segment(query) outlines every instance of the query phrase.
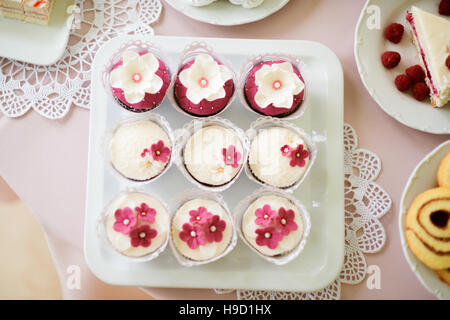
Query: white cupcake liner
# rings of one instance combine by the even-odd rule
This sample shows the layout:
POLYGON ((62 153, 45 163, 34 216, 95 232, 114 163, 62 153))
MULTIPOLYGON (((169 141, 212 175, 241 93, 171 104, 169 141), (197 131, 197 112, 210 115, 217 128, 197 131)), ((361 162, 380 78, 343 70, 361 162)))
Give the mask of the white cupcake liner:
POLYGON ((249 153, 250 151, 250 147, 253 140, 259 132, 259 131, 263 129, 267 129, 273 127, 281 127, 289 129, 297 133, 304 141, 307 146, 310 153, 310 161, 308 167, 305 171, 302 177, 293 185, 289 187, 285 188, 279 188, 268 184, 263 182, 256 177, 251 170, 248 160, 245 166, 245 171, 248 178, 263 186, 271 187, 288 192, 292 192, 297 189, 308 175, 316 159, 318 150, 315 144, 309 135, 303 130, 290 122, 289 121, 271 117, 261 117, 251 123, 250 128, 246 132, 247 136, 249 140, 249 153))
MULTIPOLYGON (((173 74, 173 64, 166 54, 159 48, 159 46, 153 43, 146 42, 139 40, 130 40, 122 45, 114 53, 104 66, 101 73, 101 77, 103 86, 107 93, 109 98, 116 104, 122 108, 130 112, 137 113, 143 113, 148 112, 154 110, 160 106, 163 102, 167 95, 170 89, 170 83, 164 98, 158 105, 154 107, 149 110, 145 110, 141 111, 136 109, 138 111, 132 111, 124 108, 121 104, 113 94, 112 89, 110 83, 110 74, 114 67, 122 58, 124 52, 130 50, 138 53, 144 51, 149 52, 153 54, 162 61, 163 61, 169 73, 169 79, 171 79, 173 74)), ((133 107, 127 107, 131 109, 133 107)))
POLYGON ((166 203, 154 195, 139 189, 128 188, 121 191, 111 199, 97 219, 97 235, 100 241, 102 247, 112 255, 124 261, 136 263, 147 262, 152 260, 158 257, 165 249, 169 241, 170 233, 170 212, 168 208, 166 203), (126 194, 131 193, 137 193, 135 192, 144 194, 158 200, 167 212, 167 235, 165 240, 163 244, 155 251, 143 256, 139 257, 133 257, 125 255, 116 250, 113 246, 108 237, 106 229, 106 223, 108 216, 108 212, 115 200, 119 197, 126 194))
POLYGON ((168 171, 172 165, 174 161, 175 140, 173 132, 167 120, 162 116, 157 113, 139 113, 135 114, 131 114, 123 117, 110 127, 105 133, 102 139, 101 148, 101 152, 107 164, 107 169, 110 173, 112 175, 120 181, 131 187, 138 187, 141 185, 145 185, 154 182, 168 171), (113 166, 110 155, 110 143, 117 129, 125 124, 144 120, 151 121, 159 125, 167 134, 171 143, 171 153, 167 164, 163 171, 156 176, 148 180, 143 181, 139 181, 126 177, 113 166))
POLYGON ((304 205, 296 198, 293 195, 271 187, 265 187, 259 189, 239 202, 233 211, 233 217, 236 228, 237 226, 238 233, 243 242, 254 252, 267 261, 277 265, 284 265, 295 259, 303 250, 306 244, 311 228, 311 223, 310 216, 304 205), (297 247, 291 251, 281 256, 275 257, 270 257, 265 255, 260 252, 249 243, 245 237, 242 230, 242 223, 243 217, 246 211, 251 204, 252 203, 259 198, 268 195, 276 195, 287 199, 300 209, 302 216, 304 227, 302 238, 297 247))
POLYGON ((297 119, 303 115, 308 106, 309 88, 309 82, 308 69, 300 58, 292 55, 281 53, 270 53, 268 54, 264 54, 252 56, 246 60, 241 67, 239 78, 239 86, 238 88, 240 101, 248 110, 260 116, 266 116, 252 108, 247 101, 245 93, 245 85, 248 75, 248 74, 253 67, 265 61, 272 61, 283 60, 291 63, 300 73, 304 81, 305 88, 304 89, 304 95, 301 104, 295 112, 283 117, 276 117, 280 119, 291 120, 297 119))
POLYGON ((212 48, 203 42, 199 42, 195 41, 185 47, 182 54, 177 68, 177 72, 174 72, 173 74, 171 83, 168 89, 168 93, 167 95, 173 107, 179 112, 192 118, 206 118, 219 115, 223 112, 232 104, 236 97, 238 88, 237 76, 230 63, 224 58, 215 53, 212 48), (219 61, 230 70, 232 74, 232 78, 234 85, 234 89, 233 93, 228 102, 224 108, 218 112, 212 115, 197 115, 191 114, 186 111, 180 107, 176 99, 174 89, 175 83, 179 72, 184 65, 193 59, 200 54, 207 54, 211 56, 215 59, 219 61))
POLYGON ((214 116, 209 118, 192 120, 192 121, 184 125, 181 129, 177 130, 177 134, 175 142, 175 146, 174 159, 175 163, 181 172, 186 178, 189 181, 200 189, 207 191, 221 192, 229 188, 233 184, 243 171, 246 165, 248 156, 249 144, 247 137, 243 130, 236 126, 231 121, 218 117, 214 116), (235 132, 239 139, 243 148, 242 166, 234 178, 224 185, 218 186, 208 186, 196 180, 188 171, 184 163, 184 159, 183 155, 185 146, 193 134, 198 130, 205 127, 210 126, 211 125, 219 125, 231 129, 235 132))
POLYGON ((223 198, 220 194, 215 193, 198 189, 190 189, 192 190, 187 190, 171 199, 169 208, 170 216, 170 241, 169 239, 170 246, 177 261, 182 265, 188 267, 202 265, 216 261, 222 258, 231 252, 234 248, 236 246, 238 237, 232 214, 223 198), (229 217, 232 224, 233 234, 230 243, 223 253, 211 259, 202 261, 195 261, 184 256, 177 250, 173 241, 172 234, 172 222, 175 214, 180 207, 185 203, 194 199, 204 199, 216 201, 224 208, 226 213, 229 217))

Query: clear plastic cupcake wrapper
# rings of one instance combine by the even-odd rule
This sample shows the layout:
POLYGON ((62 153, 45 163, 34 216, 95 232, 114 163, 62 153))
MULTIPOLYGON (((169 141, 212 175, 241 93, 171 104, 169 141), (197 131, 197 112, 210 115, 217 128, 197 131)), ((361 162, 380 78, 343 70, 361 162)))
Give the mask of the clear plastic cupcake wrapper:
POLYGON ((311 221, 310 216, 304 205, 296 198, 290 194, 271 187, 264 187, 259 189, 239 202, 233 211, 233 215, 234 223, 237 228, 239 236, 246 245, 253 251, 267 261, 277 265, 284 265, 290 262, 299 256, 299 255, 303 250, 307 242, 311 227, 311 221), (270 257, 263 254, 253 247, 247 240, 243 234, 242 227, 243 216, 248 208, 254 201, 263 196, 267 196, 268 195, 275 195, 286 198, 299 208, 302 216, 304 227, 302 238, 297 246, 291 251, 283 255, 275 257, 270 257))
MULTIPOLYGON (((122 107, 121 102, 120 104, 114 95, 113 95, 110 83, 110 74, 114 67, 122 58, 125 51, 133 51, 138 53, 143 52, 149 52, 153 54, 162 61, 164 62, 169 73, 169 78, 171 79, 174 72, 174 63, 170 59, 156 44, 139 40, 131 40, 121 45, 114 53, 104 66, 101 73, 101 79, 103 86, 107 93, 109 98, 117 104, 122 107)), ((148 110, 138 111, 143 112, 153 110, 159 106, 159 105, 148 110)), ((170 89, 168 87, 166 94, 167 95, 170 89)))
POLYGON ((172 80, 168 90, 168 96, 169 100, 175 109, 179 111, 179 112, 192 118, 205 118, 218 115, 225 111, 233 102, 236 97, 237 93, 237 85, 238 87, 237 77, 230 63, 224 58, 215 53, 212 48, 203 42, 194 42, 185 47, 179 61, 177 72, 173 73, 172 80), (215 60, 219 61, 231 71, 234 85, 234 89, 233 93, 228 102, 224 108, 218 112, 212 115, 197 115, 191 114, 186 111, 180 107, 175 96, 174 89, 178 74, 179 70, 187 63, 193 59, 200 54, 206 54, 212 56, 215 60))
MULTIPOLYGON (((270 117, 261 117, 251 123, 250 128, 246 132, 247 136, 249 140, 249 145, 251 146, 252 141, 261 130, 267 129, 273 127, 281 127, 289 129, 297 133, 303 140, 307 146, 310 154, 310 162, 303 175, 295 184, 289 187, 285 188, 277 188, 287 192, 292 192, 297 189, 308 175, 312 168, 316 159, 318 150, 315 144, 309 135, 305 131, 288 121, 270 117)), ((263 186, 275 187, 261 181, 255 177, 250 168, 248 161, 245 166, 245 171, 248 178, 263 186)), ((250 146, 249 151, 250 153, 250 146)))
POLYGON ((170 213, 166 203, 154 195, 146 192, 142 190, 133 188, 128 188, 119 192, 107 205, 97 219, 97 235, 100 241, 101 245, 107 252, 123 261, 138 263, 147 262, 152 260, 158 257, 165 249, 169 241, 170 233, 170 213), (116 200, 130 193, 141 193, 145 195, 149 196, 159 201, 166 211, 167 213, 167 234, 165 239, 163 243, 159 248, 152 252, 146 255, 137 257, 128 256, 121 253, 114 248, 107 234, 106 225, 109 211, 113 210, 112 206, 116 200))
POLYGON ((247 101, 245 93, 245 85, 248 75, 248 74, 253 67, 265 61, 278 61, 280 60, 290 62, 300 73, 304 81, 304 92, 303 99, 300 106, 292 113, 286 116, 280 118, 287 120, 292 120, 297 119, 303 115, 308 105, 309 87, 309 79, 307 67, 301 59, 292 55, 281 53, 273 53, 269 54, 264 54, 252 56, 242 65, 240 70, 238 92, 241 103, 250 111, 260 116, 265 116, 252 108, 247 101))
POLYGON ((247 137, 242 129, 236 126, 229 120, 214 116, 204 119, 196 119, 186 124, 176 132, 174 158, 175 163, 181 172, 186 178, 189 181, 200 189, 207 191, 221 192, 227 189, 232 185, 242 172, 247 163, 249 144, 247 137), (203 128, 212 125, 219 125, 233 130, 239 139, 243 148, 242 165, 235 177, 225 184, 218 186, 211 186, 203 184, 192 177, 192 176, 185 167, 183 155, 185 146, 194 133, 203 128))
POLYGON ((107 164, 107 169, 114 177, 123 182, 128 186, 133 187, 137 187, 154 182, 166 173, 170 168, 174 162, 175 142, 174 134, 167 120, 163 116, 156 113, 140 113, 125 116, 123 117, 110 127, 105 133, 102 139, 101 148, 101 152, 107 164), (112 163, 110 151, 110 143, 117 129, 123 125, 129 123, 137 122, 138 121, 151 121, 157 124, 165 131, 169 138, 171 145, 171 152, 168 163, 166 165, 163 171, 154 177, 143 181, 134 180, 125 176, 116 169, 112 163))
POLYGON ((195 261, 184 256, 177 250, 173 242, 172 233, 170 233, 170 238, 169 243, 175 257, 180 264, 187 267, 197 266, 213 262, 222 258, 231 252, 234 248, 236 246, 238 237, 236 227, 234 223, 233 217, 223 197, 219 194, 198 189, 192 189, 185 191, 171 199, 169 207, 171 226, 174 215, 181 206, 188 201, 195 199, 204 199, 216 201, 224 208, 226 213, 230 219, 232 225, 231 226, 233 230, 231 240, 228 246, 223 253, 211 259, 203 261, 195 261))

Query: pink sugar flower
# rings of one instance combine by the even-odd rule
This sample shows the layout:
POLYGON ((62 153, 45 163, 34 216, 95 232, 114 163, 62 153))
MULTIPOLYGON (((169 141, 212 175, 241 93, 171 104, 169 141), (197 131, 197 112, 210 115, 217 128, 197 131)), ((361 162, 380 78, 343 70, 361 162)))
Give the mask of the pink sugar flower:
POLYGON ((222 234, 226 227, 226 223, 225 221, 220 219, 219 215, 214 215, 205 225, 204 234, 205 232, 205 239, 210 243, 214 242, 219 242, 222 240, 223 236, 222 234))
POLYGON ((188 223, 184 223, 182 227, 183 231, 182 230, 179 234, 180 239, 188 244, 189 248, 194 249, 192 250, 196 249, 199 245, 203 245, 206 241, 204 237, 204 233, 200 225, 192 225, 188 223))
POLYGON ((305 147, 301 144, 299 144, 296 149, 292 150, 290 155, 291 159, 290 164, 291 167, 299 166, 300 167, 304 167, 306 163, 305 159, 309 157, 309 151, 303 148, 305 147))
POLYGON ((142 246, 143 247, 149 247, 151 244, 151 239, 155 238, 157 235, 157 231, 154 229, 150 228, 150 226, 146 224, 138 227, 134 229, 130 232, 131 244, 134 247, 142 246))
POLYGON ((198 209, 196 210, 191 210, 189 213, 190 217, 191 215, 190 222, 195 224, 196 223, 203 224, 207 222, 212 216, 213 215, 209 212, 207 210, 205 207, 198 207, 198 209))
POLYGON ((267 204, 262 207, 264 208, 259 208, 254 212, 257 217, 255 221, 256 224, 261 225, 266 227, 270 225, 272 221, 272 220, 276 215, 276 211, 271 209, 270 205, 267 204))
POLYGON ((292 231, 294 231, 298 229, 298 225, 294 222, 295 214, 293 210, 285 210, 282 206, 278 211, 278 216, 275 217, 274 222, 276 227, 280 230, 282 235, 287 235, 292 231))
POLYGON ((237 168, 239 167, 239 163, 238 163, 241 159, 242 156, 241 153, 237 152, 236 149, 234 145, 230 145, 228 148, 224 148, 222 149, 222 153, 225 165, 229 165, 233 167, 233 168, 237 168))
POLYGON ((137 218, 136 217, 133 213, 132 209, 128 207, 126 207, 122 209, 117 209, 114 214, 115 220, 115 224, 114 222, 113 228, 115 231, 120 232, 124 234, 129 234, 132 229, 133 229, 137 222, 137 218))
POLYGON ((152 144, 151 149, 151 153, 154 160, 157 161, 167 162, 169 158, 171 151, 168 147, 165 146, 163 141, 159 140, 156 144, 152 144))
POLYGON ((150 208, 146 203, 140 203, 142 204, 138 207, 135 207, 135 211, 137 212, 137 216, 139 219, 140 220, 150 223, 154 223, 155 219, 156 211, 154 208, 150 208))
POLYGON ((280 149, 283 156, 289 156, 292 150, 290 146, 289 145, 285 145, 280 148, 282 149, 280 149))
POLYGON ((281 233, 277 231, 274 227, 267 227, 265 228, 261 228, 254 231, 257 233, 256 243, 260 246, 266 246, 270 248, 271 249, 275 249, 278 245, 278 244, 282 239, 283 237, 281 233))

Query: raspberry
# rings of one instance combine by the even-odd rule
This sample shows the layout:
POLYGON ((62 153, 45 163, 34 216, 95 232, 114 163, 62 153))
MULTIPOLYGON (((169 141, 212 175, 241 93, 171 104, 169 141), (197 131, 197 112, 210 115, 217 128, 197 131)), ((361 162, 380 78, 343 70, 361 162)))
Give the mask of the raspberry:
POLYGON ((390 69, 396 67, 399 63, 401 59, 401 57, 399 53, 394 51, 387 51, 383 53, 381 57, 381 61, 384 67, 388 69, 390 69))
POLYGON ((395 79, 395 84, 398 90, 402 92, 406 91, 410 88, 411 84, 411 80, 410 79, 407 75, 401 74, 402 75, 398 75, 395 79))
POLYGON ((414 83, 416 83, 423 82, 425 78, 425 73, 420 65, 415 65, 407 68, 405 72, 411 79, 414 83))
POLYGON ((391 23, 385 30, 385 37, 390 41, 394 43, 399 43, 401 40, 404 32, 404 28, 402 24, 395 23, 391 23))
POLYGON ((447 58, 445 63, 448 69, 450 69, 450 54, 447 58))
POLYGON ((439 4, 439 14, 447 16, 450 15, 450 0, 442 0, 439 4))
POLYGON ((416 83, 413 88, 413 95, 416 100, 421 101, 428 97, 430 91, 428 87, 425 83, 421 82, 423 83, 416 83))

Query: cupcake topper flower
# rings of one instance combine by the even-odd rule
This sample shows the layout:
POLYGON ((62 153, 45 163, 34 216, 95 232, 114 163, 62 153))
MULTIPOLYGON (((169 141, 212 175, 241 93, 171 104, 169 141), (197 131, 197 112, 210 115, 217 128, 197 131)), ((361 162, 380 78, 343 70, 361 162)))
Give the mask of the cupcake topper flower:
POLYGON ((223 236, 222 234, 226 227, 226 223, 225 221, 220 219, 219 215, 215 215, 210 219, 209 219, 205 225, 205 229, 204 229, 206 241, 210 243, 214 242, 219 242, 222 240, 223 236))
POLYGON ((227 165, 221 160, 219 161, 221 162, 213 163, 210 174, 211 173, 213 180, 218 181, 230 181, 233 177, 234 172, 231 166, 227 165))
POLYGON ((205 207, 200 207, 196 210, 191 210, 189 213, 190 217, 191 215, 190 222, 196 224, 194 223, 202 224, 206 223, 212 216, 213 215, 209 212, 207 210, 205 207))
POLYGON ((141 203, 141 205, 140 206, 135 208, 135 210, 137 213, 138 218, 142 221, 144 221, 150 223, 154 223, 155 219, 156 211, 154 208, 150 208, 146 203, 141 203))
POLYGON ((190 248, 194 250, 195 249, 200 245, 204 245, 206 241, 204 237, 204 233, 201 226, 197 225, 192 225, 188 223, 184 223, 182 227, 183 230, 179 233, 179 236, 182 241, 186 242, 189 247, 190 248))
POLYGON ((155 238, 157 235, 157 231, 154 229, 150 228, 150 226, 145 224, 136 228, 130 232, 131 244, 134 247, 142 246, 145 247, 149 247, 151 244, 151 239, 155 238))
POLYGON ((299 77, 294 71, 292 64, 288 62, 281 63, 273 63, 272 65, 264 64, 255 74, 255 83, 258 88, 258 90, 255 96, 255 101, 261 108, 265 108, 272 104, 275 107, 288 109, 292 107, 294 96, 302 92, 304 88, 304 84, 299 77))
POLYGON ((285 210, 282 206, 278 211, 278 216, 276 216, 274 220, 275 224, 275 225, 281 232, 283 236, 287 235, 292 231, 294 231, 298 229, 298 225, 294 222, 295 214, 293 210, 285 210))
POLYGON ((289 145, 285 145, 280 148, 282 149, 280 149, 283 156, 287 156, 290 155, 290 154, 292 150, 290 146, 289 145))
POLYGON ((126 207, 122 209, 117 209, 114 214, 115 220, 115 224, 114 222, 113 228, 115 231, 120 232, 124 234, 129 234, 130 232, 136 224, 137 223, 137 219, 135 215, 133 213, 132 209, 128 207, 126 207))
POLYGON ((183 70, 179 75, 180 82, 187 88, 186 97, 195 104, 197 104, 204 99, 208 101, 213 101, 225 97, 226 93, 223 87, 226 82, 232 78, 232 73, 227 67, 216 62, 210 55, 205 54, 201 54, 196 57, 194 62, 190 67, 183 70))
POLYGON ((290 155, 291 159, 290 164, 291 167, 299 166, 300 167, 304 167, 306 163, 305 159, 309 157, 309 153, 308 150, 304 149, 304 148, 303 144, 299 144, 296 148, 292 150, 290 155))
POLYGON ((123 64, 110 72, 110 83, 113 88, 119 88, 123 90, 125 98, 128 103, 134 104, 143 100, 146 94, 146 93, 153 94, 157 93, 163 87, 163 80, 155 73, 159 68, 159 61, 152 53, 148 53, 141 55, 133 51, 125 51, 123 55, 123 64))
POLYGON ((156 144, 152 144, 151 149, 151 153, 154 160, 157 161, 167 162, 171 151, 168 147, 165 146, 163 141, 159 140, 156 144))
POLYGON ((234 168, 238 168, 239 167, 239 163, 238 163, 241 159, 241 153, 237 152, 236 149, 234 145, 230 145, 228 148, 224 148, 222 149, 222 153, 225 165, 229 165, 234 168))
POLYGON ((259 208, 255 211, 255 215, 258 217, 254 220, 257 225, 268 226, 271 224, 272 220, 276 215, 276 211, 271 209, 270 205, 267 204, 262 207, 264 208, 259 208))
POLYGON ((274 227, 265 227, 267 228, 262 228, 255 230, 255 231, 257 235, 256 241, 257 245, 262 246, 266 246, 270 248, 271 249, 275 249, 278 245, 278 244, 282 239, 283 237, 281 233, 277 231, 274 227))

